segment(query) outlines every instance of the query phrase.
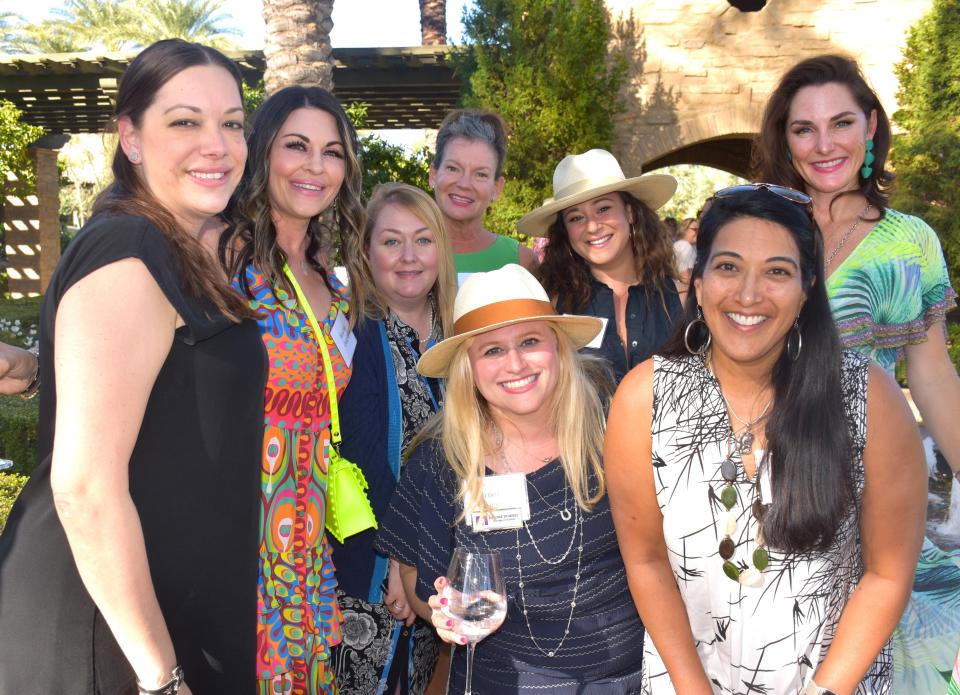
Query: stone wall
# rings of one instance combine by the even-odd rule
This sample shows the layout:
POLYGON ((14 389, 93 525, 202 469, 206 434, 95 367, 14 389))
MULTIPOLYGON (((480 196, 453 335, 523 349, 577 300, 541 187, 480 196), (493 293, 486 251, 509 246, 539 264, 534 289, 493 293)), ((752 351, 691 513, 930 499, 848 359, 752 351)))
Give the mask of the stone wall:
POLYGON ((758 129, 764 102, 782 73, 799 60, 825 52, 841 52, 857 58, 889 114, 896 109, 897 81, 892 67, 901 60, 906 30, 930 8, 932 0, 771 0, 760 13, 741 13, 723 0, 606 0, 614 22, 620 24, 621 41, 633 57, 629 81, 623 92, 627 109, 617 122, 618 139, 614 148, 629 175, 671 163, 706 163, 744 176, 750 140, 758 129), (633 27, 628 26, 632 11, 633 27))

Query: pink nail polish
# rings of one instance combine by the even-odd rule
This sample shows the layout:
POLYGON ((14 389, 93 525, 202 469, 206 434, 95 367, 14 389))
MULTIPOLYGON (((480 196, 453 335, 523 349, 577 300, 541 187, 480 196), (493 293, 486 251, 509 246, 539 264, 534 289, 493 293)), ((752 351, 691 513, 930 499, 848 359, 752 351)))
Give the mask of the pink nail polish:
POLYGON ((467 642, 467 638, 465 637, 461 637, 460 636, 459 641, 461 645, 465 645, 467 642))
POLYGON ((452 619, 448 619, 446 622, 446 627, 452 627, 453 625, 453 621, 452 619))
POLYGON ((448 605, 448 599, 444 598, 440 598, 440 603, 443 607, 444 606, 448 605))

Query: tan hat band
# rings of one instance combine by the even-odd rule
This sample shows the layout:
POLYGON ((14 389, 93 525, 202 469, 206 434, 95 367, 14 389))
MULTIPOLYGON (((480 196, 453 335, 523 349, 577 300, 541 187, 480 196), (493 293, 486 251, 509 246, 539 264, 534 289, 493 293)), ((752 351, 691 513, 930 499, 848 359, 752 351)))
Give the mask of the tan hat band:
POLYGON ((542 317, 547 318, 557 316, 551 302, 531 299, 513 299, 497 302, 483 306, 468 312, 455 321, 454 328, 455 336, 502 323, 516 320, 542 317))
POLYGON ((614 176, 600 177, 584 179, 577 181, 559 190, 554 190, 554 199, 558 201, 564 198, 575 196, 587 191, 613 184, 623 183, 626 179, 622 176, 614 176))

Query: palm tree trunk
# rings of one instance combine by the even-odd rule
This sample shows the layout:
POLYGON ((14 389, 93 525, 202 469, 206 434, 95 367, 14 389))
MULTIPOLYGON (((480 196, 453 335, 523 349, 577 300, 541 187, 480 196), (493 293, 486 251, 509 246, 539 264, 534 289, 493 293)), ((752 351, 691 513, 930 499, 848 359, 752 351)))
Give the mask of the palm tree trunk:
POLYGON ((420 8, 422 45, 446 45, 446 0, 419 0, 420 8))
POLYGON ((266 27, 264 53, 266 68, 264 76, 266 93, 271 94, 285 86, 296 84, 322 87, 333 90, 333 61, 330 34, 333 27, 332 14, 334 0, 263 0, 263 15, 266 27))

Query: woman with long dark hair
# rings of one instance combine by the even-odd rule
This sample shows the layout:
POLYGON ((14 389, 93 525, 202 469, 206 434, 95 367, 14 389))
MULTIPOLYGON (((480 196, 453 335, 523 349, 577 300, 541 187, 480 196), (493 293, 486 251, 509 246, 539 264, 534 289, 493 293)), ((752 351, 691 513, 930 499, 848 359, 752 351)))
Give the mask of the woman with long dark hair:
POLYGON ((622 383, 612 405, 604 449, 612 511, 633 597, 647 630, 644 688, 653 693, 711 694, 720 692, 887 693, 891 678, 889 638, 906 603, 923 534, 925 467, 916 427, 893 379, 865 358, 840 348, 824 288, 821 241, 804 193, 778 186, 752 184, 719 191, 699 227, 696 262, 682 324, 660 354, 635 369, 622 383))
POLYGON ((179 40, 163 40, 136 56, 119 83, 114 121, 120 138, 112 163, 114 182, 98 197, 93 216, 68 247, 51 281, 41 312, 41 371, 43 382, 37 468, 14 507, 0 543, 0 692, 7 693, 196 693, 252 693, 256 641, 257 483, 265 360, 250 309, 232 289, 216 260, 217 225, 210 222, 223 210, 240 179, 246 156, 240 74, 234 63, 213 49, 179 40))
MULTIPOLYGON (((871 357, 892 375, 897 361, 905 362, 909 391, 929 432, 956 475, 960 477, 960 428, 956 428, 956 415, 960 410, 960 380, 946 349, 944 319, 956 300, 938 237, 923 220, 889 208, 888 197, 893 177, 885 168, 892 139, 889 121, 879 100, 852 59, 834 54, 810 58, 788 69, 768 100, 754 154, 754 166, 758 179, 795 187, 812 196, 814 215, 823 234, 825 286, 843 345, 871 357)), ((921 556, 913 598, 894 639, 895 690, 910 693, 940 690, 960 642, 960 562, 956 552, 948 555, 926 540, 921 556)))
POLYGON ((555 168, 552 198, 517 222, 519 231, 530 236, 547 236, 549 240, 537 275, 560 312, 596 316, 604 321, 604 332, 585 349, 606 359, 618 383, 632 367, 647 359, 670 336, 674 317, 680 313, 672 239, 654 212, 668 201, 676 189, 676 179, 663 174, 625 178, 618 161, 607 151, 596 149, 564 158, 555 168))
POLYGON ((253 119, 248 137, 249 159, 221 248, 239 288, 259 316, 258 323, 269 361, 262 427, 260 566, 256 677, 260 693, 296 692, 315 693, 336 691, 330 649, 340 641, 341 614, 337 602, 332 550, 325 531, 333 406, 350 379, 355 341, 350 329, 366 301, 367 274, 359 261, 365 215, 359 200, 361 182, 356 132, 333 94, 320 88, 293 86, 276 92, 261 105, 253 119), (334 245, 340 248, 351 277, 351 297, 334 272, 334 245))

